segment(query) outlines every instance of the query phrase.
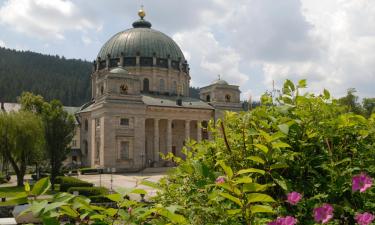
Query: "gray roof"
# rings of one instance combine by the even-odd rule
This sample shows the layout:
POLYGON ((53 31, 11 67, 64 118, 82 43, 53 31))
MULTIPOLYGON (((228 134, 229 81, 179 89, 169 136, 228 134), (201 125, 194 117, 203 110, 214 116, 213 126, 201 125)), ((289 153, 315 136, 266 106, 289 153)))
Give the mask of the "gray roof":
MULTIPOLYGON (((4 107, 6 112, 10 112, 12 111, 16 112, 20 110, 21 106, 19 103, 4 103, 4 107)), ((76 113, 80 108, 81 107, 71 107, 65 106, 63 107, 65 111, 72 115, 76 113)))
POLYGON ((180 61, 178 60, 186 61, 183 53, 179 47, 173 40, 173 39, 163 33, 158 31, 151 28, 139 27, 125 30, 116 34, 107 41, 103 46, 100 51, 98 55, 101 59, 105 59, 109 53, 111 58, 119 58, 122 52, 124 57, 136 57, 138 52, 141 57, 153 57, 155 52, 156 58, 160 58, 167 59, 170 55, 171 60, 180 61))
POLYGON ((142 95, 142 99, 145 104, 151 106, 170 107, 181 108, 185 108, 206 109, 215 109, 207 103, 198 99, 187 97, 181 97, 182 101, 182 105, 181 106, 177 105, 177 101, 178 97, 176 96, 168 96, 148 95, 142 95))

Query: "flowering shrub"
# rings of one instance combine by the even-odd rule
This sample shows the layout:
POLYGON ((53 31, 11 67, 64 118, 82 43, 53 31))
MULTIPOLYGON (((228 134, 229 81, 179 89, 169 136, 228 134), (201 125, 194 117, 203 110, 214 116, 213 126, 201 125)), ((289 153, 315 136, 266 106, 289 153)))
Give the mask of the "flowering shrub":
POLYGON ((334 208, 329 204, 325 203, 320 207, 315 208, 314 211, 314 218, 315 222, 321 223, 324 224, 328 222, 333 218, 333 214, 334 208))

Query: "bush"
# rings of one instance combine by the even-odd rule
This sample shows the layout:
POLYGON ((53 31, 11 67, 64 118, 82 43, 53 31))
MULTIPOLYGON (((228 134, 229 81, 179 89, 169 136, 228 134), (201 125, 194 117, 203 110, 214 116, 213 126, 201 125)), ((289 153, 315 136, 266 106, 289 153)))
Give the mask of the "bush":
POLYGON ((109 192, 107 188, 103 187, 72 187, 68 189, 69 194, 70 193, 74 193, 72 192, 78 191, 80 196, 81 195, 82 195, 87 197, 92 196, 106 195, 109 192))
POLYGON ((111 200, 104 196, 100 195, 96 196, 89 196, 89 198, 91 201, 91 203, 111 203, 115 202, 111 200))
POLYGON ((71 177, 61 177, 60 180, 60 191, 62 192, 66 192, 72 187, 93 187, 93 184, 85 181, 83 181, 79 179, 71 177))
POLYGON ((96 174, 103 173, 103 169, 93 168, 81 168, 80 170, 81 174, 96 174))

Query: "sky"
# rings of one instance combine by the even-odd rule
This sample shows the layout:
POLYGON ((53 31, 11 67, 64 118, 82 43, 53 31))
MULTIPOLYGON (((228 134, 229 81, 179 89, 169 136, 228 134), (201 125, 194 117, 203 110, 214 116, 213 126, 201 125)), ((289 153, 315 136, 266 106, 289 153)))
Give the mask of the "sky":
POLYGON ((190 65, 191 71, 191 86, 203 87, 220 77, 232 84, 239 85, 242 92, 242 99, 247 99, 251 96, 256 99, 267 90, 272 90, 274 82, 276 90, 281 87, 285 78, 296 82, 301 79, 307 79, 309 92, 321 93, 325 87, 336 97, 344 96, 348 88, 356 88, 359 97, 375 97, 375 0, 369 0, 191 0, 187 1, 173 0, 0 0, 0 46, 21 50, 29 50, 46 54, 85 59, 91 61, 95 59, 102 45, 117 32, 130 28, 132 23, 138 19, 137 12, 142 4, 146 12, 146 19, 152 23, 154 29, 161 31, 174 39, 180 46, 190 65))

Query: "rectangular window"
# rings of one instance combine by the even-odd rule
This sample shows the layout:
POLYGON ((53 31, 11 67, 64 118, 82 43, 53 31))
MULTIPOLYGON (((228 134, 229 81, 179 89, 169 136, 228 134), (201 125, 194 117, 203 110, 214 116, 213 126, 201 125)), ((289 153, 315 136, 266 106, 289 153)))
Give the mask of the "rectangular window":
POLYGON ((96 126, 96 127, 100 127, 100 119, 98 117, 96 120, 95 118, 96 126))
POLYGON ((72 147, 77 147, 77 142, 78 141, 74 140, 72 142, 72 147))
POLYGON ((121 118, 120 123, 121 126, 129 126, 129 119, 127 118, 121 118))
POLYGON ((120 145, 120 159, 124 160, 129 159, 129 142, 125 141, 122 141, 120 145))

